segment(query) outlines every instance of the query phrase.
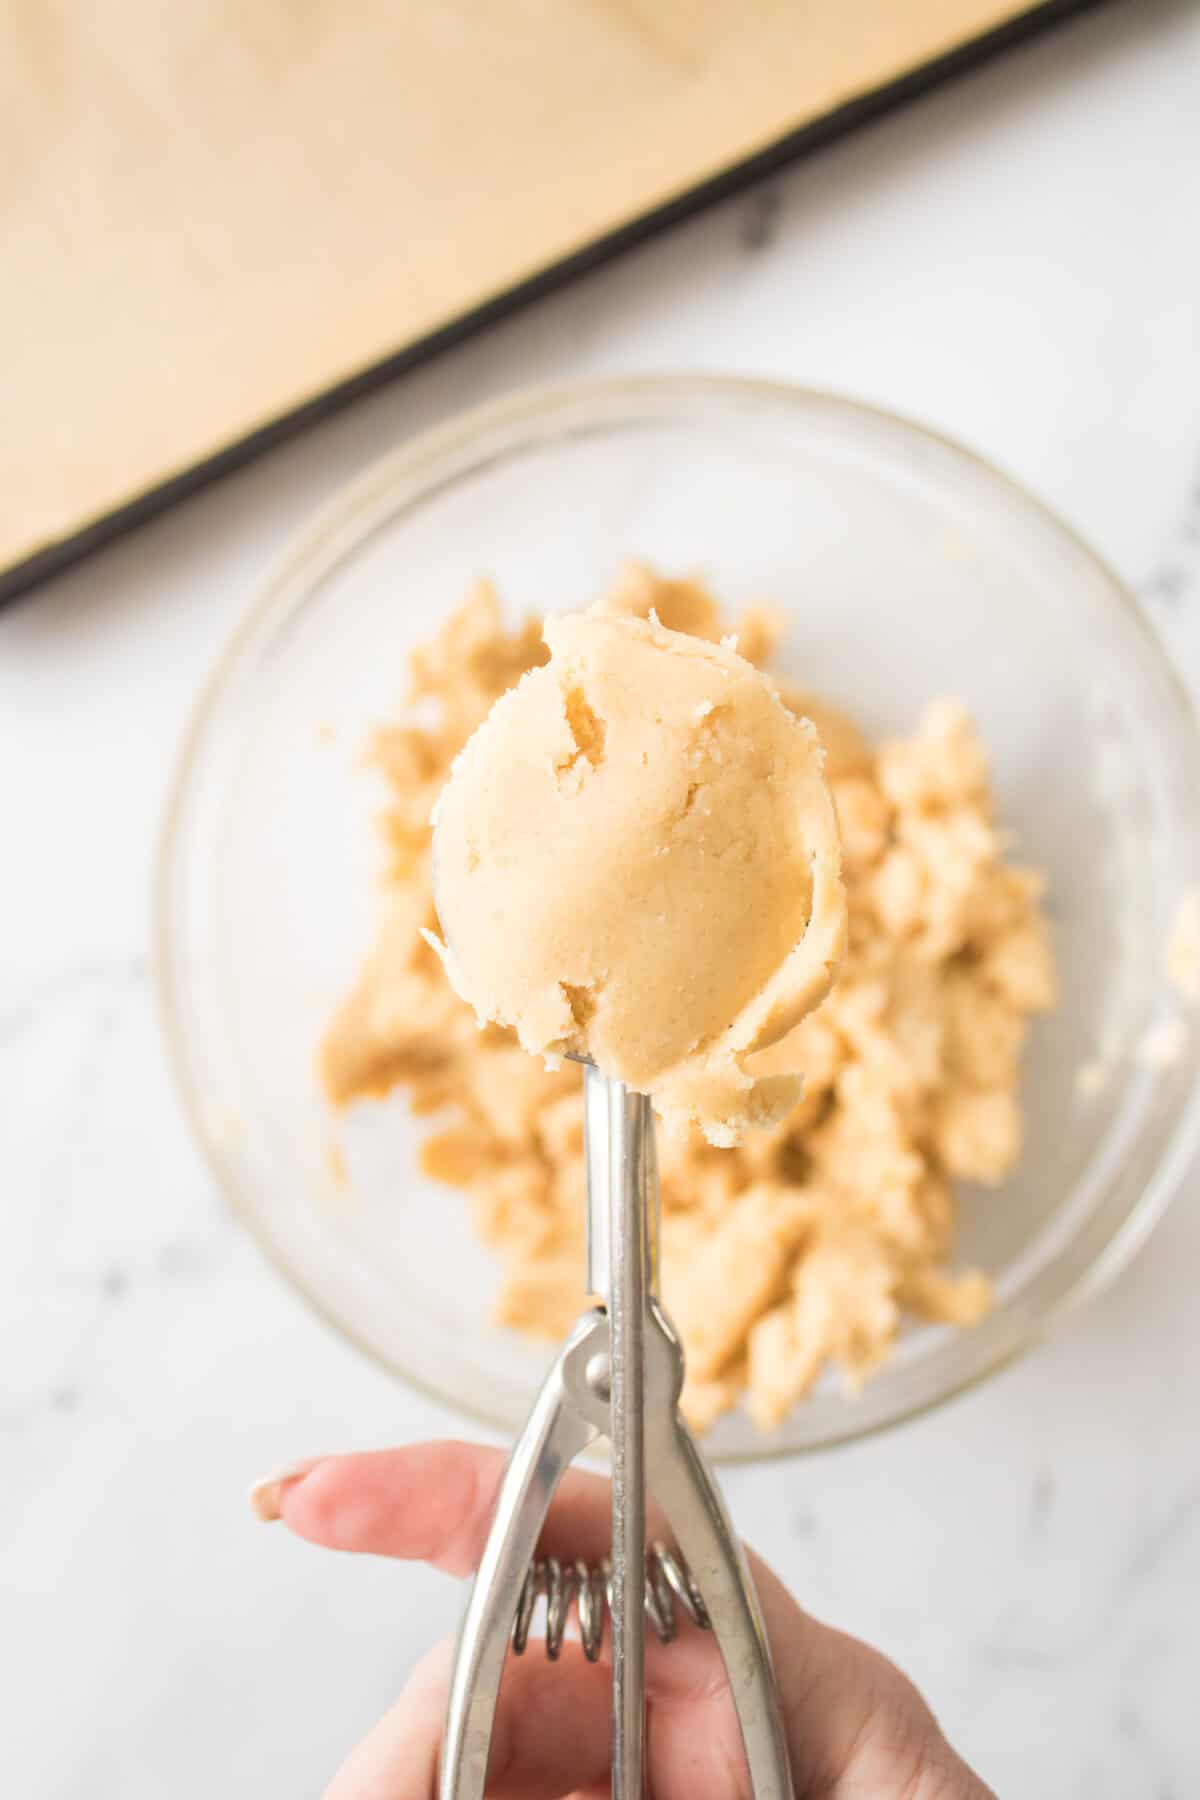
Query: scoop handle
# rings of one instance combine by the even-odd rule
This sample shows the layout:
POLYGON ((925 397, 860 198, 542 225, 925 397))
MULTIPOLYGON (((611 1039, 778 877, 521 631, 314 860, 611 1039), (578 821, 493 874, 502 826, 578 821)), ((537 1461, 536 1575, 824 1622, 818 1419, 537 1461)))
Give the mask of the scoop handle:
MULTIPOLYGON (((606 1301, 610 1328, 610 1408, 612 1563, 612 1800, 643 1800, 645 1755, 644 1601, 646 1569, 645 1343, 649 1294, 649 1218, 658 1198, 653 1166, 653 1120, 648 1100, 589 1068, 585 1074, 589 1097, 585 1112, 589 1188, 607 1178, 607 1243, 604 1247, 607 1269, 597 1265, 594 1276, 607 1281, 606 1301)), ((603 1208, 600 1194, 589 1200, 589 1220, 596 1219, 603 1208)))

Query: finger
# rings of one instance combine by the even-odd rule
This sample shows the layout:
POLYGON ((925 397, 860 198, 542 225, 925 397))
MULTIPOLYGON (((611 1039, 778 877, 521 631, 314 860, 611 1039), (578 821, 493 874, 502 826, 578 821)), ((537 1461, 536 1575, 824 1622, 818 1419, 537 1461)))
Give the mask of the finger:
MULTIPOLYGON (((475 1570, 489 1531, 506 1460, 501 1450, 455 1441, 442 1441, 390 1450, 324 1458, 302 1466, 281 1485, 277 1515, 297 1534, 325 1547, 426 1562, 458 1577, 475 1570)), ((595 1564, 608 1554, 611 1542, 611 1488, 606 1477, 573 1468, 564 1474, 541 1534, 540 1553, 595 1564)), ((667 1647, 652 1636, 647 1646, 647 1680, 657 1692, 683 1698, 703 1698, 721 1684, 723 1666, 711 1635, 693 1630, 680 1618, 680 1635, 667 1647)), ((786 1620, 792 1639, 824 1630, 803 1614, 764 1566, 755 1562, 756 1579, 769 1582, 780 1629, 786 1620)), ((660 1512, 651 1507, 647 1536, 669 1536, 660 1512)))
MULTIPOLYGON (((329 1547, 425 1561, 459 1576, 475 1569, 488 1531, 505 1460, 500 1450, 446 1441, 395 1450, 321 1459, 280 1481, 275 1512, 298 1534, 329 1547)), ((945 1745, 921 1696, 883 1656, 806 1615, 765 1564, 749 1557, 767 1625, 799 1790, 833 1788, 864 1756, 883 1765, 896 1756, 940 1754, 945 1745)), ((711 1636, 685 1629, 671 1646, 647 1643, 648 1692, 663 1699, 662 1727, 675 1712, 672 1702, 718 1702, 714 1712, 726 1720, 724 1668, 711 1636)), ((606 1478, 572 1469, 563 1477, 541 1537, 542 1553, 598 1562, 610 1544, 610 1488, 606 1478)), ((663 1535, 660 1519, 650 1529, 663 1535)))
MULTIPOLYGON (((578 1650, 568 1645, 557 1665, 538 1659, 509 1659, 503 1677, 492 1738, 487 1790, 490 1800, 552 1800, 577 1788, 597 1788, 606 1783, 610 1764, 609 1679, 606 1670, 587 1663, 578 1650)), ((450 1649, 445 1643, 421 1663, 396 1704, 352 1754, 327 1791, 325 1800, 429 1800, 435 1791, 449 1677, 450 1649)))
MULTIPOLYGON (((426 1562, 456 1576, 467 1574, 477 1566, 492 1520, 507 1457, 500 1450, 446 1440, 391 1450, 325 1458, 281 1479, 274 1511, 296 1534, 330 1548, 426 1562)), ((568 1470, 558 1488, 540 1542, 541 1554, 597 1562, 608 1553, 611 1539, 610 1490, 607 1479, 581 1470, 568 1470)), ((648 1534, 664 1534, 661 1514, 652 1507, 648 1534)), ((261 1494, 275 1485, 267 1482, 254 1491, 261 1494)))
MULTIPOLYGON (((490 1528, 506 1459, 501 1451, 457 1442, 438 1442, 393 1450, 327 1458, 305 1467, 283 1486, 278 1515, 299 1535, 326 1547, 424 1561, 458 1577, 475 1571, 490 1528)), ((539 1554, 596 1565, 609 1553, 611 1542, 611 1487, 606 1477, 573 1468, 564 1473, 539 1540, 539 1554)), ((676 1639, 665 1647, 652 1634, 647 1645, 647 1681, 657 1692, 702 1698, 719 1682, 722 1665, 710 1634, 697 1632, 680 1612, 676 1639)), ((648 1540, 669 1536, 660 1508, 648 1507, 648 1540)), ((606 1633, 601 1660, 610 1653, 606 1633)))

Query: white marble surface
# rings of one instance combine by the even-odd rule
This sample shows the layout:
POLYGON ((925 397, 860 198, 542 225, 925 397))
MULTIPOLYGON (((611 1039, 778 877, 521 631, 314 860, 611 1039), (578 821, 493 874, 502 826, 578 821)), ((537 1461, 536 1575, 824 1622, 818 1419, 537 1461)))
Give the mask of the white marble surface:
MULTIPOLYGON (((171 1095, 154 1014, 146 894, 160 804, 184 709, 245 598, 309 509, 381 450, 471 400, 529 381, 580 372, 707 368, 763 372, 844 389, 925 418, 979 446, 1057 505, 1144 592, 1192 679, 1200 686, 1200 237, 1195 227, 1200 141, 1200 8, 1145 0, 1104 11, 860 135, 513 320, 240 475, 0 617, 0 1186, 0 1667, 0 1786, 19 1800, 198 1800, 207 1795, 315 1797, 343 1750, 394 1693, 420 1646, 451 1625, 457 1594, 441 1577, 324 1555, 252 1524, 242 1498, 249 1477, 293 1455, 456 1430, 456 1420, 392 1384, 308 1316, 224 1214, 171 1095)), ((884 1645, 925 1686, 952 1734, 1002 1795, 1031 1800, 1187 1800, 1200 1791, 1200 1435, 1194 1386, 1200 1352, 1200 1205, 1186 1192, 1131 1270, 1060 1338, 971 1397, 894 1435, 804 1463, 739 1470, 726 1481, 738 1521, 816 1610, 884 1645)))

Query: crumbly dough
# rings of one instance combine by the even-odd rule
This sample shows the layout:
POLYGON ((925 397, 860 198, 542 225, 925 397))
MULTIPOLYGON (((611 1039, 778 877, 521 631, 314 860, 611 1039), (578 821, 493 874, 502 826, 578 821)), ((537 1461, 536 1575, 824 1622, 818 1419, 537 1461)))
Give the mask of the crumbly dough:
MULTIPOLYGON (((783 690, 788 705, 816 724, 839 817, 849 912, 848 948, 834 991, 771 1056, 804 1070, 804 1093, 786 1117, 731 1149, 713 1147, 697 1130, 661 1136, 664 1296, 688 1350, 685 1411, 702 1428, 744 1395, 757 1422, 773 1427, 832 1363, 854 1387, 888 1358, 905 1315, 967 1326, 988 1311, 990 1286, 978 1271, 951 1272, 955 1180, 999 1183, 1021 1150, 1018 1066, 1029 1016, 1053 1004, 1054 976, 1038 873, 1006 863, 993 815, 985 757, 963 706, 936 701, 910 736, 872 748, 845 716, 811 697, 783 690)), ((327 1033, 321 1056, 325 1087, 337 1105, 404 1086, 415 1113, 437 1118, 420 1151, 423 1171, 466 1192, 478 1231, 505 1263, 496 1316, 508 1326, 553 1339, 570 1327, 582 1304, 584 1180, 578 1068, 548 1069, 521 1049, 512 1030, 477 1026, 420 930, 433 930, 429 815, 456 754, 500 694, 547 657, 538 620, 507 631, 493 590, 481 584, 412 663, 411 714, 374 735, 370 757, 387 779, 385 914, 377 945, 327 1033)), ((717 606, 702 586, 631 567, 609 602, 620 611, 716 642, 722 629, 717 606)), ((740 654, 762 664, 778 636, 778 619, 758 608, 736 622, 740 654)))
POLYGON ((445 942, 439 946, 450 980, 484 1024, 511 1025, 526 1051, 552 1059, 585 1054, 607 1075, 650 1095, 668 1128, 698 1125, 711 1143, 731 1146, 750 1127, 777 1122, 798 1103, 803 1081, 784 1051, 791 1031, 826 995, 845 947, 846 916, 837 827, 815 729, 784 705, 774 684, 727 642, 715 644, 602 604, 544 623, 550 663, 530 671, 499 700, 457 758, 436 808, 433 853, 435 897, 445 942), (770 1069, 759 1073, 760 1053, 773 1045, 770 1069))

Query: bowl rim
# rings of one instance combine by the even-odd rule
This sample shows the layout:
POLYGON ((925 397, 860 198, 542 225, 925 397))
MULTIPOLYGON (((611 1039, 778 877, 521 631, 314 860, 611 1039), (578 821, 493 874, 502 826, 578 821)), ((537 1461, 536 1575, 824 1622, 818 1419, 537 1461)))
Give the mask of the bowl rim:
MULTIPOLYGON (((175 861, 194 773, 211 720, 244 651, 275 607, 286 601, 293 581, 317 560, 358 539, 360 519, 404 481, 434 473, 442 463, 499 434, 527 427, 527 437, 453 467, 442 481, 429 481, 410 497, 410 504, 537 441, 529 427, 550 425, 559 412, 581 423, 582 414, 653 402, 738 400, 791 408, 821 407, 920 439, 1006 489, 1089 563, 1139 634, 1170 691, 1200 763, 1200 710, 1148 613, 1124 579, 1078 530, 999 464, 934 426, 852 395, 771 378, 704 372, 586 378, 524 386, 456 412, 372 460, 320 505, 287 543, 257 584, 198 689, 179 737, 161 814, 152 874, 151 948, 157 1011, 174 1084, 192 1135, 232 1216, 251 1234, 259 1251, 314 1315, 383 1370, 426 1399, 488 1430, 509 1433, 511 1419, 399 1366, 328 1305, 259 1226, 232 1165, 206 1123, 202 1093, 188 1063, 174 963, 171 898, 175 861)), ((1180 1188, 1200 1145, 1200 1081, 1193 1081, 1140 1197, 1078 1277, 1008 1343, 934 1393, 902 1405, 885 1418, 845 1427, 802 1446, 763 1437, 760 1446, 716 1450, 714 1459, 730 1463, 773 1461, 859 1443, 938 1410, 1019 1359, 1106 1287, 1136 1255, 1180 1188)))

